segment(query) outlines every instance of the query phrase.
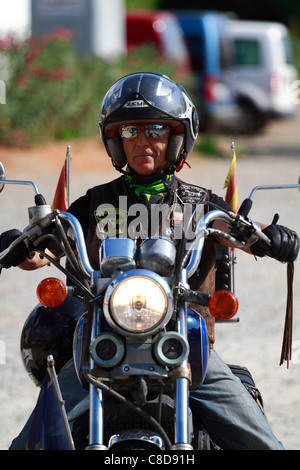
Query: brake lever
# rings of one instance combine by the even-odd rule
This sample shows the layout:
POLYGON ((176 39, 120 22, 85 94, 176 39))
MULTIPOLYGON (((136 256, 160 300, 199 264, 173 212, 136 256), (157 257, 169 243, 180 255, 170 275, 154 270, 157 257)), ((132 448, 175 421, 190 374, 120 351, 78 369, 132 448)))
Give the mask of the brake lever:
POLYGON ((234 218, 234 221, 230 232, 233 237, 240 241, 245 242, 245 247, 249 247, 259 240, 263 241, 267 246, 271 245, 269 238, 262 232, 260 225, 250 219, 238 213, 234 218))
POLYGON ((29 218, 30 224, 26 227, 24 229, 20 236, 13 241, 7 248, 0 253, 0 266, 1 264, 1 260, 12 250, 19 244, 23 241, 26 245, 29 253, 35 250, 36 246, 36 241, 43 235, 43 231, 49 227, 52 224, 59 213, 59 211, 55 210, 49 213, 47 209, 44 214, 44 209, 40 206, 34 207, 28 209, 29 214, 29 218), (33 210, 41 207, 41 211, 37 210, 33 210))

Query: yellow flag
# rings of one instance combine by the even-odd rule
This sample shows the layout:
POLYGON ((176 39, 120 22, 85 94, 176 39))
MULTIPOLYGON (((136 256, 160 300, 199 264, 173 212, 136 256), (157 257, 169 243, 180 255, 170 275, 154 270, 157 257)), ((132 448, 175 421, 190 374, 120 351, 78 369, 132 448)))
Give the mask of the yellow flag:
POLYGON ((236 159, 236 155, 233 144, 232 143, 233 153, 232 159, 231 163, 226 179, 224 183, 223 188, 227 188, 226 197, 225 195, 225 200, 230 206, 235 213, 237 213, 239 208, 238 199, 238 189, 237 180, 236 159))

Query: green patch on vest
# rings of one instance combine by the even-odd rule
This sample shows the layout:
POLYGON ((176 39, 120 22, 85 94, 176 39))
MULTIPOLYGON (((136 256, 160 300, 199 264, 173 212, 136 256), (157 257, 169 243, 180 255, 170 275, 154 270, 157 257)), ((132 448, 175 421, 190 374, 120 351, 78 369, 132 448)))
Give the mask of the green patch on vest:
POLYGON ((114 237, 118 236, 122 234, 126 231, 127 224, 128 212, 124 210, 119 208, 109 207, 103 207, 102 205, 94 212, 94 216, 96 221, 97 229, 100 234, 104 234, 108 237, 114 237))

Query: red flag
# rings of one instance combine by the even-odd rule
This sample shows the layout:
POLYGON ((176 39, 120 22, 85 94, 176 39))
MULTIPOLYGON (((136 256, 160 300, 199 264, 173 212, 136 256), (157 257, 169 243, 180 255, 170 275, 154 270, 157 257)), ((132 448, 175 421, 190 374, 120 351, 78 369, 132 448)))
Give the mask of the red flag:
POLYGON ((225 198, 226 201, 231 207, 234 212, 237 213, 239 208, 238 201, 238 186, 237 182, 236 161, 236 156, 234 148, 233 149, 233 155, 232 160, 223 188, 227 188, 227 190, 225 198))
POLYGON ((52 206, 51 205, 52 210, 57 209, 63 212, 67 210, 68 209, 67 190, 67 158, 61 171, 60 175, 56 189, 53 201, 52 206))

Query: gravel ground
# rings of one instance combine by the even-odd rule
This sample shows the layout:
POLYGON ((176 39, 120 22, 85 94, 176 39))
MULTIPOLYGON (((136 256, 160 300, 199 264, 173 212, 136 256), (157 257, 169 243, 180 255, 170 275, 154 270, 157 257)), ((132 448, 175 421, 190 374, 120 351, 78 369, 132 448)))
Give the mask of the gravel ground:
MULTIPOLYGON (((300 450, 300 408, 299 404, 300 388, 299 372, 300 362, 300 275, 299 264, 295 265, 294 294, 294 312, 293 357, 289 369, 285 365, 279 366, 286 302, 286 266, 270 259, 257 260, 238 251, 235 269, 235 290, 240 303, 238 323, 217 324, 216 349, 227 362, 245 366, 250 369, 263 396, 268 419, 278 439, 290 450, 300 450)), ((0 286, 1 310, 0 333, 0 372, 1 376, 0 397, 0 450, 7 449, 12 439, 20 431, 33 407, 39 391, 27 375, 20 360, 19 339, 23 324, 27 316, 36 304, 35 289, 38 282, 52 272, 54 268, 45 268, 39 271, 27 273, 17 269, 2 270, 0 286)), ((251 139, 247 137, 236 139, 239 194, 240 201, 248 196, 252 187, 262 184, 289 184, 297 182, 300 171, 299 163, 300 153, 299 118, 297 120, 271 124, 264 134, 251 139)), ((6 165, 8 178, 32 179, 50 203, 64 157, 64 143, 58 147, 48 146, 42 149, 13 151, 0 148, 0 160, 6 165)), ((107 159, 98 157, 103 151, 97 144, 87 143, 83 145, 76 143, 72 146, 73 162, 71 200, 84 193, 89 186, 109 180, 115 173, 107 163, 107 159)), ((276 211, 281 215, 279 223, 293 228, 300 234, 300 223, 299 212, 300 196, 297 190, 260 191, 255 194, 251 218, 269 223, 276 211)), ((180 178, 211 188, 220 195, 224 195, 223 185, 230 163, 230 143, 232 136, 220 139, 219 145, 228 152, 228 158, 207 158, 194 154, 189 160, 192 170, 186 168, 180 173, 180 178)), ((12 227, 23 228, 27 223, 27 207, 32 204, 33 193, 29 187, 7 186, 0 196, 1 220, 1 232, 12 227)))

